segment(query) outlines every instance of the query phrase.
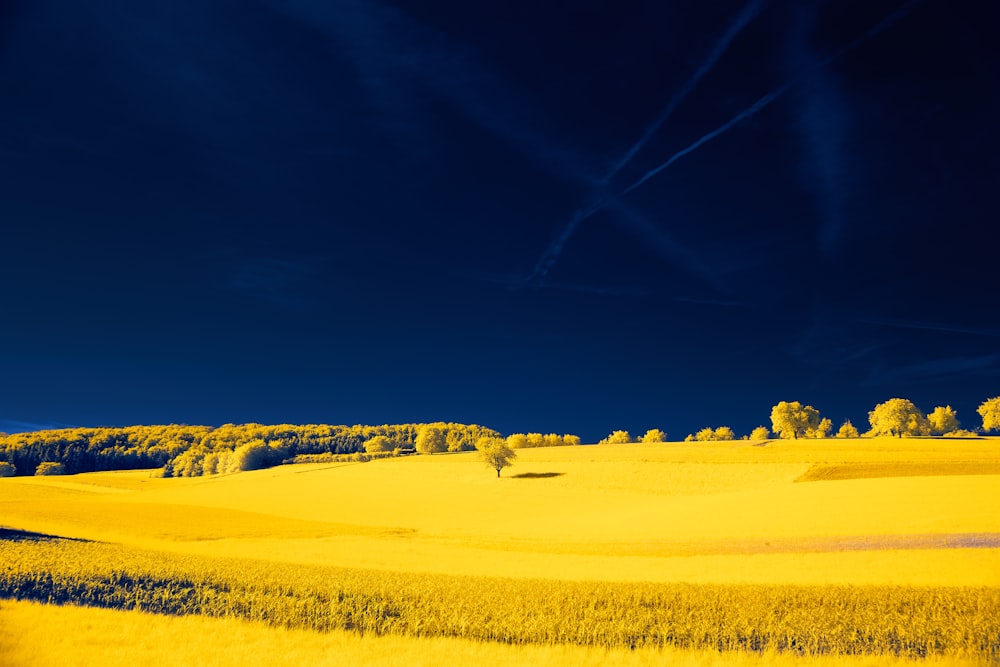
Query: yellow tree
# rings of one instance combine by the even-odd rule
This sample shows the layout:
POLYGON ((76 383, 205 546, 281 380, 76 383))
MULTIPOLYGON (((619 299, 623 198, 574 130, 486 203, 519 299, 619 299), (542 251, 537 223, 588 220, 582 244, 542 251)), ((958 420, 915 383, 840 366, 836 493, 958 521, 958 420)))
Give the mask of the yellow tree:
POLYGON ((371 454, 391 451, 394 447, 393 443, 385 435, 376 435, 364 442, 363 447, 364 445, 365 452, 371 454))
POLYGON ((478 440, 476 444, 476 448, 480 454, 480 458, 492 468, 496 470, 498 479, 500 477, 502 468, 512 465, 511 463, 516 457, 516 453, 508 445, 505 439, 496 437, 486 437, 478 440))
POLYGON ((714 431, 712 439, 720 441, 727 441, 735 439, 735 433, 731 428, 727 426, 719 427, 714 431))
POLYGON ((561 446, 564 444, 562 436, 554 433, 544 435, 544 446, 549 447, 557 446, 561 446))
POLYGON ((819 422, 815 429, 811 429, 807 431, 807 437, 820 438, 820 439, 828 437, 830 432, 832 429, 832 421, 828 418, 822 418, 819 422))
POLYGON ((662 430, 654 428, 655 429, 650 429, 642 436, 641 441, 644 443, 661 443, 666 441, 666 435, 662 430))
POLYGON ((978 407, 977 412, 982 418, 984 431, 990 431, 1000 429, 1000 396, 987 400, 978 407))
POLYGON ((759 426, 754 428, 749 435, 749 440, 766 440, 770 438, 770 430, 763 426, 759 426))
POLYGON ((416 435, 415 447, 419 453, 430 454, 446 451, 447 443, 446 435, 443 429, 436 425, 428 424, 420 427, 416 435))
POLYGON ((860 438, 858 429, 854 426, 850 420, 848 419, 841 425, 836 435, 837 438, 860 438))
POLYGON ((804 406, 798 401, 789 402, 781 401, 772 408, 771 416, 772 430, 782 438, 798 438, 804 436, 811 431, 815 432, 820 424, 820 412, 811 406, 804 406))
POLYGON ((616 430, 601 441, 601 444, 621 444, 632 443, 633 440, 629 432, 624 430, 616 430))
POLYGON ((959 429, 959 422, 957 419, 956 413, 950 406, 938 406, 930 413, 927 416, 931 434, 936 435, 942 435, 959 429))
POLYGON ((710 441, 714 439, 715 433, 713 429, 709 427, 707 427, 698 431, 695 435, 695 439, 698 441, 710 441))
POLYGON ((872 435, 887 435, 900 437, 904 435, 928 435, 930 431, 930 426, 924 414, 909 400, 900 398, 894 398, 875 406, 869 414, 872 435))
POLYGON ((526 434, 520 433, 512 433, 507 438, 507 442, 510 447, 515 449, 527 447, 528 445, 528 440, 526 434))

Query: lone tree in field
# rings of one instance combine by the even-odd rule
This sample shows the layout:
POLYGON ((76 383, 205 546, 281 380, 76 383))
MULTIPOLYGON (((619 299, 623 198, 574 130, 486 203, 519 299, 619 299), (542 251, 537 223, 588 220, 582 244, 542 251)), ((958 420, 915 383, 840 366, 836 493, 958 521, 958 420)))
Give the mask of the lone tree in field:
POLYGON ((508 445, 505 439, 494 437, 486 437, 477 441, 476 448, 479 452, 481 459, 487 463, 490 467, 496 470, 498 479, 501 475, 501 469, 512 465, 512 461, 516 458, 516 453, 508 445))
POLYGON ((782 438, 791 438, 795 439, 816 433, 821 424, 819 411, 811 406, 804 406, 798 401, 789 402, 781 401, 772 408, 771 419, 773 432, 782 438))
POLYGON ((438 452, 444 452, 447 448, 447 440, 445 432, 439 427, 432 425, 425 425, 419 428, 416 438, 415 447, 418 452, 425 454, 432 454, 438 452))
POLYGON ((941 435, 958 430, 960 425, 955 412, 950 406, 937 406, 932 412, 927 415, 930 431, 932 435, 941 435))
POLYGON ((1000 429, 1000 396, 987 400, 978 407, 977 412, 982 418, 984 431, 990 431, 1000 429))
POLYGON ((901 437, 905 435, 928 435, 930 431, 930 425, 924 414, 910 400, 899 398, 894 398, 875 406, 869 414, 872 435, 887 435, 901 437))

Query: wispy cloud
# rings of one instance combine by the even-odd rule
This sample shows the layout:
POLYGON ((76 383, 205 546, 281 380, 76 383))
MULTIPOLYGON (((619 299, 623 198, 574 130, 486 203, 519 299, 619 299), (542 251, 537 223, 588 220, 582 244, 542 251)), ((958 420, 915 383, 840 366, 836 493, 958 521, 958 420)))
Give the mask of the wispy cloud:
POLYGON ((873 367, 864 384, 869 386, 908 382, 934 381, 957 376, 1000 376, 1000 353, 983 355, 942 358, 901 365, 890 366, 882 364, 873 367))
POLYGON ((735 18, 703 62, 694 73, 670 98, 661 112, 650 124, 639 138, 613 166, 600 182, 599 186, 607 186, 621 170, 625 168, 647 144, 674 112, 712 69, 729 48, 732 42, 757 15, 763 4, 762 0, 750 0, 735 18))
MULTIPOLYGON (((798 79, 793 79, 759 98, 754 103, 740 111, 718 127, 700 137, 653 168, 622 191, 619 198, 636 190, 670 167, 682 158, 698 150, 706 144, 724 135, 744 121, 754 116, 781 98, 795 86, 802 82, 798 79)), ((556 263, 565 245, 582 222, 618 199, 614 197, 594 198, 578 211, 542 254, 534 275, 544 277, 556 263)), ((828 56, 813 67, 811 72, 827 66, 880 34, 910 13, 920 0, 913 0, 897 9, 870 30, 828 56)))
POLYGON ((932 331, 979 336, 994 337, 1000 337, 1000 330, 971 327, 960 324, 911 321, 881 318, 868 318, 860 320, 859 323, 883 327, 901 328, 932 331))
MULTIPOLYGON (((356 67, 365 86, 382 113, 411 124, 413 134, 423 134, 416 96, 430 91, 561 181, 581 185, 596 192, 617 172, 615 168, 602 179, 592 158, 552 138, 555 125, 547 121, 525 101, 528 97, 476 59, 471 47, 462 47, 414 22, 401 12, 372 1, 347 0, 329 5, 301 0, 291 0, 282 4, 283 9, 313 24, 342 46, 356 67)), ((684 246, 641 212, 617 199, 604 204, 616 221, 665 260, 718 287, 719 277, 699 259, 694 250, 684 246)), ((668 104, 667 115, 711 67, 739 31, 755 14, 760 3, 752 0, 694 79, 668 104)), ((567 230, 559 231, 530 278, 521 280, 522 287, 532 284, 545 277, 578 225, 572 221, 567 230)), ((595 210, 584 208, 573 219, 589 217, 595 210)), ((633 148, 636 153, 646 141, 641 139, 633 148)))
MULTIPOLYGON (((759 12, 762 3, 758 0, 751 0, 733 21, 706 59, 689 80, 684 83, 669 99, 664 108, 620 159, 616 161, 605 175, 598 179, 591 179, 592 190, 588 199, 559 230, 538 260, 531 277, 532 281, 544 281, 561 256, 566 245, 581 223, 603 208, 621 206, 620 201, 606 191, 613 180, 638 154, 725 53, 733 40, 759 12)), ((666 257, 677 256, 678 244, 671 240, 666 257)), ((694 254, 685 248, 683 254, 689 256, 694 254)), ((662 240, 657 246, 663 247, 662 240)), ((642 225, 643 229, 648 229, 647 225, 642 225)), ((700 271, 695 272, 705 276, 700 271)))

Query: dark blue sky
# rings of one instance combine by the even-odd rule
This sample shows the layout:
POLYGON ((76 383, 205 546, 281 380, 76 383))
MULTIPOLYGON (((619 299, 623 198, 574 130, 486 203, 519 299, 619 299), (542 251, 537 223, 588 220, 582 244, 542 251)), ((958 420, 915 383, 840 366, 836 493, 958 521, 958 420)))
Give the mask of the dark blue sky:
POLYGON ((862 422, 875 402, 902 395, 926 409, 951 403, 966 427, 978 425, 975 406, 1000 392, 1000 319, 996 296, 1000 96, 997 18, 985 0, 672 2, 404 2, 385 0, 91 0, 2 0, 0 21, 0 431, 51 425, 260 422, 387 423, 444 420, 481 423, 505 431, 573 432, 593 441, 613 430, 660 427, 676 438, 705 426, 730 425, 741 433, 764 422, 777 400, 803 400, 834 420, 862 422))

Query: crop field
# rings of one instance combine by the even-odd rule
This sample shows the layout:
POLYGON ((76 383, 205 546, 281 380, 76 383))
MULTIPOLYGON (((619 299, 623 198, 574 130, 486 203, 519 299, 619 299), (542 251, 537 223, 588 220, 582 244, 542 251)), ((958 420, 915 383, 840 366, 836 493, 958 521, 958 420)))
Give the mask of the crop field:
MULTIPOLYGON (((393 458, 361 463, 305 464, 213 477, 159 479, 148 470, 0 480, 0 599, 108 608, 63 612, 51 622, 89 624, 86 614, 158 613, 197 623, 255 623, 277 645, 300 633, 324 635, 303 643, 361 641, 353 651, 377 651, 378 642, 395 642, 413 655, 457 656, 426 664, 461 661, 460 652, 497 651, 496 664, 662 664, 664 651, 691 664, 771 659, 811 665, 830 658, 890 665, 897 659, 990 663, 1000 656, 1000 439, 884 439, 642 444, 525 449, 500 480, 470 453, 393 458)), ((0 602, 3 625, 57 611, 52 605, 0 602)))

